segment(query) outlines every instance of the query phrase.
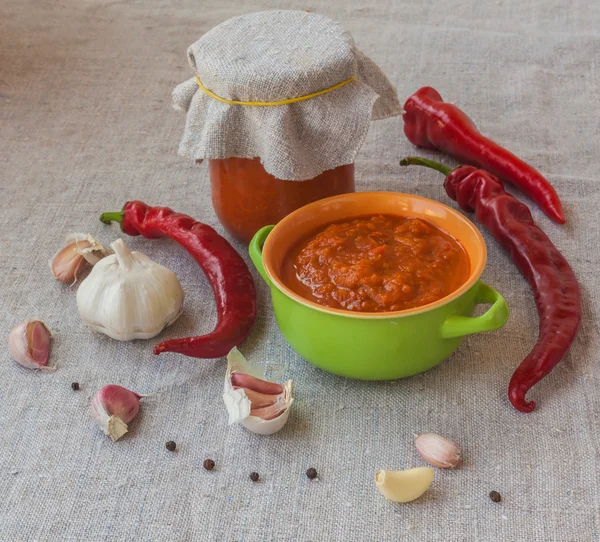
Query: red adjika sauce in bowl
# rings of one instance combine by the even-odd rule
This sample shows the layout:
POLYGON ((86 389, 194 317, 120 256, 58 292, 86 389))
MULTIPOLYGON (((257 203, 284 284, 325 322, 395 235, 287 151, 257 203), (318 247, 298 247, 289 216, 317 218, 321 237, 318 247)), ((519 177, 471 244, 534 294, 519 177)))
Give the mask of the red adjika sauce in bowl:
POLYGON ((306 299, 332 308, 363 312, 393 312, 426 305, 443 298, 455 291, 468 280, 470 269, 469 257, 459 241, 424 219, 390 215, 378 214, 347 219, 327 225, 307 236, 291 248, 282 266, 282 280, 292 290, 306 299))

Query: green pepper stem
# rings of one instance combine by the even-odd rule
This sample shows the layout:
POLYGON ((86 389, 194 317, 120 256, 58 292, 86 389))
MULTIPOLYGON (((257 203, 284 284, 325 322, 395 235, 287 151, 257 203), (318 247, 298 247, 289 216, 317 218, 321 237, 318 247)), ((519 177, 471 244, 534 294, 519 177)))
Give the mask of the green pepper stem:
POLYGON ((414 156, 404 158, 400 162, 400 166, 417 165, 428 167, 436 170, 442 173, 447 177, 453 169, 440 163, 427 159, 414 156))
POLYGON ((114 221, 122 225, 122 221, 125 214, 121 211, 117 212, 107 212, 103 213, 100 217, 100 221, 106 224, 110 224, 114 221))

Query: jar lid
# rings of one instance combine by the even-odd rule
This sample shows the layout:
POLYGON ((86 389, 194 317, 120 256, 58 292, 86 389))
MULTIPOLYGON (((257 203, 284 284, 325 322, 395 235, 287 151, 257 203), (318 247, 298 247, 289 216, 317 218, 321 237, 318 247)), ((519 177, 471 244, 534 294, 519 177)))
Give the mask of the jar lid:
POLYGON ((324 171, 353 162, 367 133, 370 121, 400 115, 401 108, 395 89, 375 63, 357 49, 350 34, 334 21, 315 13, 282 10, 260 12, 233 18, 212 29, 188 49, 188 59, 196 75, 174 89, 173 98, 175 108, 187 112, 187 120, 179 151, 181 155, 196 160, 236 157, 259 158, 267 171, 279 179, 290 180, 312 179, 324 171))

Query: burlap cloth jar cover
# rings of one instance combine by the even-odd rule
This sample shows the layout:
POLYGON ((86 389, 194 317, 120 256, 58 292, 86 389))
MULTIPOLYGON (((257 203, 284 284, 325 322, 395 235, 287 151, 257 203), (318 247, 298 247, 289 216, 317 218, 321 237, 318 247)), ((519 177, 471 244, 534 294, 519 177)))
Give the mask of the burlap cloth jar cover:
POLYGON ((375 63, 357 49, 351 36, 338 23, 318 14, 301 11, 265 11, 233 18, 213 28, 188 49, 188 59, 196 75, 175 88, 173 95, 174 108, 187 112, 186 126, 179 150, 182 156, 197 160, 236 157, 250 158, 259 157, 267 172, 282 180, 307 180, 338 166, 353 163, 368 131, 370 121, 400 115, 401 108, 395 89, 375 63), (300 99, 291 103, 277 104, 291 99, 300 99), (242 105, 225 101, 250 102, 242 105))

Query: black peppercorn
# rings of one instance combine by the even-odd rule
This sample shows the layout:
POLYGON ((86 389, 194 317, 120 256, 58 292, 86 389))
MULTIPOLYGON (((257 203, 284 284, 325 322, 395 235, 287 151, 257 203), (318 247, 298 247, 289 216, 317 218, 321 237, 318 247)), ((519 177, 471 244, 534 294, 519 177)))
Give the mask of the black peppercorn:
POLYGON ((317 473, 316 469, 311 467, 306 472, 306 476, 310 479, 312 480, 316 478, 317 477, 317 473))
POLYGON ((494 502, 496 502, 496 503, 501 501, 501 494, 496 491, 491 491, 489 494, 490 499, 494 502))
POLYGON ((171 451, 171 452, 175 451, 176 447, 176 443, 173 441, 168 441, 167 443, 166 441, 166 446, 167 450, 171 451))
POLYGON ((215 466, 215 462, 211 459, 205 459, 203 463, 203 467, 207 470, 213 470, 213 469, 215 466))
POLYGON ((71 386, 74 391, 78 391, 80 388, 79 383, 77 382, 73 382, 72 381, 71 386))
POLYGON ((253 482, 257 482, 259 479, 259 474, 257 472, 253 472, 250 474, 250 478, 253 482))

